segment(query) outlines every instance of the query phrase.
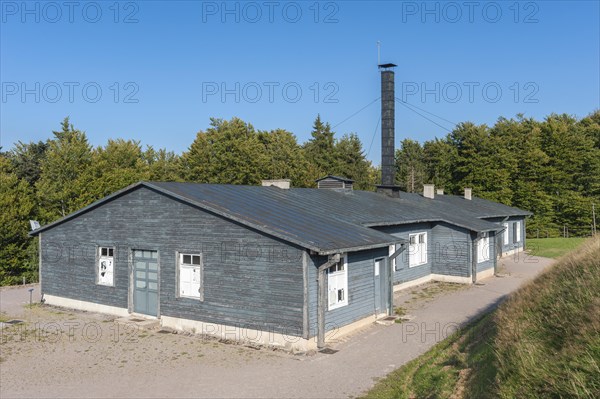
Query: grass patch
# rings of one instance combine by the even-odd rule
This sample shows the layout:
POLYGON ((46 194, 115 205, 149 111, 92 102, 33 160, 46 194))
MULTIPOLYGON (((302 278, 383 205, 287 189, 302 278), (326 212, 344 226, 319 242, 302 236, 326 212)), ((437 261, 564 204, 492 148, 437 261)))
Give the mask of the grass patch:
POLYGON ((410 291, 411 298, 407 300, 404 303, 409 304, 417 302, 427 302, 433 300, 441 295, 446 294, 465 289, 467 286, 463 284, 444 282, 434 281, 421 286, 414 289, 410 291))
POLYGON ((413 360, 378 382, 363 398, 591 398, 600 398, 600 238, 589 240, 567 256, 562 257, 551 269, 515 293, 493 313, 487 314, 436 345, 423 355, 413 360))
POLYGON ((385 378, 379 381, 363 398, 369 399, 390 398, 404 399, 417 398, 438 398, 461 397, 467 393, 469 397, 486 398, 492 398, 489 394, 489 383, 494 381, 495 373, 495 368, 488 366, 492 363, 493 351, 489 343, 490 338, 495 332, 495 324, 489 314, 481 318, 437 344, 426 353, 391 373, 385 378))
POLYGON ((587 240, 584 238, 542 238, 538 239, 527 239, 526 244, 526 250, 532 255, 556 259, 572 251, 581 245, 587 240))
POLYGON ((396 307, 395 306, 394 312, 396 316, 402 317, 406 315, 407 313, 406 309, 400 306, 396 307))

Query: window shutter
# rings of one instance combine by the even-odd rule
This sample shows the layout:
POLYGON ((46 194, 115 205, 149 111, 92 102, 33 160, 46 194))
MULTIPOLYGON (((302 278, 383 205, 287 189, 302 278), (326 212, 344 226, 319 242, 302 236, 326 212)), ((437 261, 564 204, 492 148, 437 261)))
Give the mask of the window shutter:
POLYGON ((516 222, 514 223, 513 224, 513 243, 516 243, 518 241, 517 238, 517 230, 518 232, 517 225, 518 223, 516 222))
POLYGON ((198 296, 199 296, 200 292, 201 280, 200 271, 200 267, 194 267, 191 271, 191 277, 190 290, 189 295, 198 296))
POLYGON ((347 304, 347 272, 348 274, 346 256, 343 257, 345 258, 336 265, 332 266, 328 269, 327 280, 327 291, 328 299, 327 299, 330 310, 347 304))
POLYGON ((107 257, 100 257, 98 265, 99 268, 98 273, 98 283, 104 285, 113 285, 113 275, 114 273, 113 258, 107 257))
POLYGON ((489 253, 490 251, 489 241, 489 237, 490 236, 486 235, 484 237, 480 238, 477 244, 478 260, 477 258, 478 263, 480 263, 486 261, 490 259, 489 253))
POLYGON ((180 267, 180 275, 179 273, 180 279, 179 283, 180 291, 180 295, 182 296, 186 296, 191 294, 191 272, 190 268, 186 267, 180 267))
POLYGON ((424 233, 419 236, 420 243, 421 259, 422 264, 423 263, 427 263, 427 235, 428 234, 424 233))
POLYGON ((329 289, 328 294, 329 306, 332 306, 336 304, 337 303, 336 292, 338 290, 333 289, 329 289))
POLYGON ((202 299, 201 289, 202 285, 202 254, 195 255, 193 254, 180 254, 179 263, 179 297, 190 297, 202 299))

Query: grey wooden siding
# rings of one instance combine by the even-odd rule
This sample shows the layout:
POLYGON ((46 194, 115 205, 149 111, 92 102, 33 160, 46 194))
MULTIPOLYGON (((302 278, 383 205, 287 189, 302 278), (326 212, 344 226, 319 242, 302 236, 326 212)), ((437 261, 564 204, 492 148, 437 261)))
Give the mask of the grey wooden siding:
POLYGON ((507 252, 513 250, 517 248, 524 248, 526 239, 525 234, 525 217, 511 217, 505 221, 503 221, 503 218, 489 218, 485 220, 497 223, 502 227, 504 222, 508 224, 508 243, 506 246, 504 243, 504 232, 500 233, 497 238, 502 248, 502 252, 507 252), (519 242, 514 242, 514 223, 518 221, 521 222, 521 238, 519 242))
MULTIPOLYGON (((325 330, 330 332, 325 338, 331 338, 335 329, 375 314, 374 269, 375 259, 383 258, 388 256, 388 248, 379 248, 371 250, 348 253, 348 305, 325 312, 325 330)), ((310 337, 316 336, 317 332, 317 268, 328 260, 326 256, 311 256, 309 262, 309 306, 309 315, 310 337)))
POLYGON ((432 248, 433 258, 432 273, 437 274, 466 277, 470 276, 470 262, 471 258, 469 240, 470 242, 470 233, 465 229, 444 223, 436 223, 432 229, 432 248))
POLYGON ((427 263, 417 266, 409 267, 409 253, 406 249, 401 255, 396 258, 396 270, 393 274, 393 284, 403 283, 427 276, 432 272, 433 259, 432 252, 432 228, 430 223, 418 223, 420 224, 400 225, 394 226, 376 227, 377 230, 408 240, 410 234, 423 232, 427 232, 428 242, 427 259, 427 263))
POLYGON ((297 335, 302 333, 303 307, 303 279, 301 249, 261 233, 170 198, 146 188, 141 188, 45 232, 43 239, 42 291, 48 294, 124 308, 128 308, 129 276, 128 255, 133 248, 159 251, 160 275, 160 314, 164 315, 297 335), (176 252, 203 252, 204 301, 177 297, 176 252), (98 286, 95 282, 95 254, 97 245, 116 247, 115 272, 115 287, 98 286))

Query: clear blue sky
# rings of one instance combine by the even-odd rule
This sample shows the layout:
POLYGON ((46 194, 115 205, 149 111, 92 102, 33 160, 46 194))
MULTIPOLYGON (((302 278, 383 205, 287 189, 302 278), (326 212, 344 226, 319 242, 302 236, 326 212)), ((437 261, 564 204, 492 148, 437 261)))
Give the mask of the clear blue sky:
MULTIPOLYGON (((180 153, 186 150, 199 130, 207 129, 211 117, 228 119, 236 115, 259 129, 283 128, 293 132, 301 143, 307 140, 316 114, 333 125, 338 135, 355 131, 368 151, 380 115, 378 101, 343 123, 339 123, 380 96, 376 41, 381 41, 381 62, 396 62, 396 96, 443 119, 418 111, 449 130, 454 122, 468 121, 493 125, 499 116, 514 117, 518 112, 538 119, 554 112, 584 116, 600 107, 600 10, 598 1, 576 1, 370 2, 364 1, 314 2, 261 1, 255 2, 145 1, 116 3, 112 1, 41 2, 1 1, 0 76, 2 83, 0 145, 8 150, 18 139, 25 142, 48 139, 64 117, 69 116, 76 127, 86 132, 92 145, 104 145, 109 138, 126 138, 180 153)), ((408 137, 421 141, 445 135, 448 131, 398 104, 396 108, 396 142, 408 137)), ((379 130, 368 156, 379 165, 379 130)))

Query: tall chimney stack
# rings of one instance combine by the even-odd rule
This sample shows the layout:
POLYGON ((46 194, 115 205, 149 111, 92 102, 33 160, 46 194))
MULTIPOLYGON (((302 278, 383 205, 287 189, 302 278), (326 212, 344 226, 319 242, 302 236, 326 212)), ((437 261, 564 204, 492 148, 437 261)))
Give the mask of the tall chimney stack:
POLYGON ((381 164, 382 172, 382 185, 390 186, 395 184, 395 164, 394 160, 395 144, 395 74, 392 68, 397 65, 392 64, 383 64, 379 66, 381 70, 381 151, 382 162, 381 164))
POLYGON ((393 69, 396 65, 391 63, 378 65, 381 72, 381 162, 382 178, 381 185, 377 186, 379 192, 394 197, 399 197, 400 188, 395 185, 395 75, 393 69))

